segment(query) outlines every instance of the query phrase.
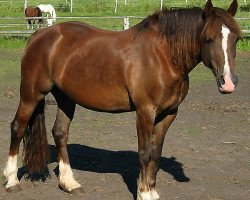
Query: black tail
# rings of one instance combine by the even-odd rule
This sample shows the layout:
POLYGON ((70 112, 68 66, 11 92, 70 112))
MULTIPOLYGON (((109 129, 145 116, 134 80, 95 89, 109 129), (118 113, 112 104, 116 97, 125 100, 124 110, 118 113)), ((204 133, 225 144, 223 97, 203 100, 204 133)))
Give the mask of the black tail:
POLYGON ((48 146, 47 135, 45 125, 45 118, 44 114, 45 100, 41 100, 38 104, 32 116, 27 129, 26 133, 24 137, 24 164, 27 168, 30 174, 46 174, 47 170, 47 164, 49 160, 49 151, 48 146))

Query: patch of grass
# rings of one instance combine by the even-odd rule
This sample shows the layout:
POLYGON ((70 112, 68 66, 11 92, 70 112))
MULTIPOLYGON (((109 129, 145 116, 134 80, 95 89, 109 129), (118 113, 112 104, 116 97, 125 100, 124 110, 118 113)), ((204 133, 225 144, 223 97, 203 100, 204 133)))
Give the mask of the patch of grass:
POLYGON ((15 60, 11 60, 11 62, 8 58, 8 60, 2 60, 1 63, 0 74, 0 78, 1 76, 5 76, 9 73, 17 73, 17 71, 18 71, 16 66, 17 66, 19 62, 15 60))
POLYGON ((1 100, 7 99, 11 97, 15 94, 17 94, 18 87, 20 83, 20 61, 22 53, 22 51, 21 50, 9 49, 1 49, 0 47, 0 58, 1 62, 0 67, 0 96, 1 100))
POLYGON ((23 49, 26 45, 28 37, 16 36, 1 36, 0 39, 0 48, 5 49, 23 49))
POLYGON ((206 82, 211 81, 215 79, 213 74, 211 70, 206 67, 205 67, 203 63, 200 63, 190 74, 190 84, 193 85, 199 84, 203 82, 206 82))
POLYGON ((250 36, 247 36, 243 38, 243 39, 239 41, 237 45, 237 49, 240 51, 246 52, 250 52, 250 36))
POLYGON ((60 3, 59 5, 58 3, 57 10, 59 12, 70 12, 70 6, 68 4, 60 3))
POLYGON ((240 11, 243 12, 250 12, 250 4, 246 4, 248 5, 243 5, 239 7, 240 11))

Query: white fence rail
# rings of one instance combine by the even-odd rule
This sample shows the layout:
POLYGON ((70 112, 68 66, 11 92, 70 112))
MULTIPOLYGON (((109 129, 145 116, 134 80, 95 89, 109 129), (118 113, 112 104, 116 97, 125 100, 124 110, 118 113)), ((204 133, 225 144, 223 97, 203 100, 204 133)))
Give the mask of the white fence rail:
MULTIPOLYGON (((23 20, 23 23, 4 23, 0 24, 0 35, 28 35, 34 32, 34 30, 25 30, 21 30, 21 26, 23 28, 27 26, 26 25, 25 21, 28 19, 43 19, 44 21, 48 21, 49 17, 48 16, 46 17, 35 17, 31 18, 23 17, 4 17, 0 18, 1 21, 5 20, 14 21, 23 20), (11 30, 3 30, 1 29, 11 28, 11 30)), ((84 20, 89 19, 93 20, 104 19, 109 19, 113 20, 118 19, 122 20, 120 28, 125 30, 129 28, 130 26, 130 20, 133 19, 144 19, 144 17, 136 16, 110 16, 90 17, 84 16, 82 17, 57 17, 57 19, 62 20, 84 20)), ((250 27, 246 27, 242 26, 242 31, 245 35, 250 33, 250 27)), ((237 22, 244 21, 250 21, 250 19, 250 18, 236 18, 237 22)), ((45 24, 45 28, 49 25, 45 24)), ((250 22, 249 23, 246 24, 250 24, 250 22)))

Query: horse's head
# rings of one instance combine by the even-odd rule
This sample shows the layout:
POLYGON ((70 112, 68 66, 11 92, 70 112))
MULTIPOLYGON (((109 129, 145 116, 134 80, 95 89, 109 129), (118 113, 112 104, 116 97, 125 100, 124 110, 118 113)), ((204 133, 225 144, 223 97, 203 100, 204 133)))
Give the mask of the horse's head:
POLYGON ((227 11, 219 8, 213 7, 211 0, 208 0, 205 7, 204 12, 204 27, 201 38, 201 50, 202 60, 205 65, 211 69, 216 77, 218 85, 219 91, 222 93, 229 93, 233 92, 238 82, 238 78, 235 72, 235 67, 236 45, 237 42, 241 36, 241 32, 239 27, 233 17, 234 17, 237 11, 238 4, 236 0, 234 0, 230 6, 227 11))

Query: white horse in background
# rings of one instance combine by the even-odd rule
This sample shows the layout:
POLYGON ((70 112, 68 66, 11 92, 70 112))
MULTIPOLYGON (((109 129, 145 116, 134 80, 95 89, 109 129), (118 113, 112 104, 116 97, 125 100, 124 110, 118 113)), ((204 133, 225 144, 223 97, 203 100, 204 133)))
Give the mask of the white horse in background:
MULTIPOLYGON (((36 7, 39 7, 41 11, 45 13, 49 13, 49 14, 52 19, 51 23, 53 20, 55 23, 56 19, 56 13, 54 7, 50 4, 45 4, 47 5, 41 4, 36 7)), ((49 26, 49 23, 48 24, 49 26)), ((52 26, 52 23, 51 24, 52 26)))

